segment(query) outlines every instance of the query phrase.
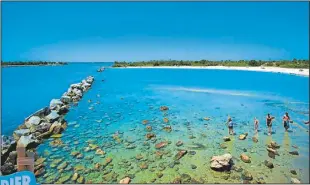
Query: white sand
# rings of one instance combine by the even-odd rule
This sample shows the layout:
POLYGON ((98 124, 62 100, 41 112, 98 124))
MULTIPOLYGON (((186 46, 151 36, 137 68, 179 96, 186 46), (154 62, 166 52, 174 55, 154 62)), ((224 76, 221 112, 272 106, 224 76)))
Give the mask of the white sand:
POLYGON ((209 69, 228 70, 234 70, 253 71, 266 72, 283 73, 287 74, 296 75, 302 76, 309 77, 309 69, 298 69, 290 68, 270 67, 237 67, 217 66, 159 66, 155 67, 151 66, 143 66, 139 67, 125 67, 128 68, 154 68, 173 69, 209 69))

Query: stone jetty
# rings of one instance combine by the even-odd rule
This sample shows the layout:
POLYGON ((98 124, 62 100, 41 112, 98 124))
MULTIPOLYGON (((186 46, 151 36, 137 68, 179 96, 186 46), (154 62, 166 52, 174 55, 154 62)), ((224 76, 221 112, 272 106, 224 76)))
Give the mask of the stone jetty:
MULTIPOLYGON (((2 175, 7 175, 16 172, 16 160, 17 162, 16 147, 19 146, 24 146, 27 151, 35 152, 36 148, 39 144, 43 143, 44 139, 50 138, 52 136, 58 135, 62 133, 67 127, 67 123, 64 118, 70 107, 70 104, 74 103, 75 105, 82 98, 84 93, 88 91, 91 87, 94 81, 94 76, 89 76, 80 82, 81 83, 71 84, 68 90, 64 93, 60 99, 52 99, 49 106, 41 109, 31 115, 25 119, 24 123, 19 126, 13 133, 13 136, 2 136, 1 145, 2 148, 1 153, 1 171, 2 175)), ((36 154, 35 159, 36 163, 39 158, 36 154)))

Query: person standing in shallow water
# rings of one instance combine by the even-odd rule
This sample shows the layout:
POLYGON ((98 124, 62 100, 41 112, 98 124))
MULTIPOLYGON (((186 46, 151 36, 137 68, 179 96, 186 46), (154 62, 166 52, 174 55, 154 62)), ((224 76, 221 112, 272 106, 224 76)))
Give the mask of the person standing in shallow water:
POLYGON ((233 123, 231 117, 229 117, 227 121, 228 128, 229 132, 229 135, 233 135, 234 134, 233 127, 233 123))
POLYGON ((255 133, 258 133, 259 120, 255 117, 254 120, 254 129, 255 133))
POLYGON ((283 117, 283 125, 285 129, 286 133, 288 131, 289 127, 289 123, 291 120, 290 119, 290 115, 289 117, 288 113, 287 111, 283 117))
POLYGON ((272 118, 268 112, 266 119, 266 123, 268 128, 268 135, 271 135, 272 133, 272 121, 274 118, 273 116, 272 118))

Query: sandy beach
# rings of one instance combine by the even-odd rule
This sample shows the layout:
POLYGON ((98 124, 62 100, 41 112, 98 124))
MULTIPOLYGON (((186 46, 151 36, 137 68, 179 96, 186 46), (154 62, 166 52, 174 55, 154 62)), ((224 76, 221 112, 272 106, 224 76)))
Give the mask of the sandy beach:
POLYGON ((228 70, 233 70, 252 71, 265 72, 282 73, 302 76, 309 77, 309 69, 299 69, 289 68, 269 67, 237 67, 217 66, 160 66, 156 67, 150 66, 143 66, 139 67, 125 67, 128 68, 157 68, 176 69, 209 69, 228 70))

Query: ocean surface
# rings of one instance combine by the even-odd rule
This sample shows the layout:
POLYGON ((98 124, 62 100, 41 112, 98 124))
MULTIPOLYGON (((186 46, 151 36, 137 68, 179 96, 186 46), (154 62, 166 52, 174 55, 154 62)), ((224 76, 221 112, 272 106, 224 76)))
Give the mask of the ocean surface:
POLYGON ((291 176, 300 179, 302 183, 309 183, 309 126, 304 125, 303 121, 309 120, 309 78, 284 74, 257 72, 218 70, 177 69, 133 69, 109 68, 101 73, 95 72, 102 64, 92 64, 72 64, 65 66, 39 67, 22 67, 2 68, 2 134, 11 134, 26 117, 37 110, 48 105, 51 99, 60 97, 72 83, 77 83, 87 76, 92 75, 96 78, 93 86, 83 97, 77 106, 72 107, 66 117, 68 127, 59 140, 60 145, 55 145, 52 138, 45 141, 38 149, 39 155, 44 158, 45 172, 38 179, 39 183, 53 183, 57 182, 74 183, 71 179, 75 172, 83 177, 85 183, 115 183, 127 176, 131 177, 133 183, 169 183, 180 179, 184 182, 221 183, 243 183, 245 170, 253 176, 252 183, 262 179, 268 183, 290 183, 291 176), (225 154, 231 152, 235 166, 244 170, 233 170, 229 173, 210 170, 210 160, 212 156, 225 154), (232 117, 235 124, 234 130, 237 135, 231 137, 232 141, 224 143, 223 136, 229 136, 225 123, 228 116, 232 117), (268 155, 266 147, 273 140, 281 146, 278 150, 280 155, 272 159, 268 155), (272 136, 268 136, 265 120, 267 112, 275 117, 272 136), (295 122, 290 124, 290 132, 285 132, 281 120, 285 112, 289 112, 291 118, 295 122), (253 117, 259 118, 258 144, 251 141, 254 134, 253 117), (189 152, 176 163, 174 157, 181 148, 189 152), (241 152, 251 157, 251 163, 245 163, 240 160, 241 152), (264 164, 264 160, 272 160, 275 168, 269 169, 264 164), (155 149, 155 143, 168 142, 167 146, 161 149, 155 149), (146 139, 146 133, 154 133, 157 137, 150 140, 146 139), (238 136, 246 132, 248 136, 246 140, 239 140, 238 136), (160 105, 169 107, 169 111, 160 111, 160 105), (298 156, 289 154, 293 149, 299 152, 298 156), (183 146, 176 146, 177 141, 183 141, 183 146), (297 175, 292 175, 291 170, 296 170, 297 175), (163 128, 171 125, 171 131, 163 128), (102 150, 106 154, 99 154, 98 149, 102 150), (147 130, 146 126, 151 126, 153 130, 147 130), (209 117, 208 121, 203 118, 209 117))

